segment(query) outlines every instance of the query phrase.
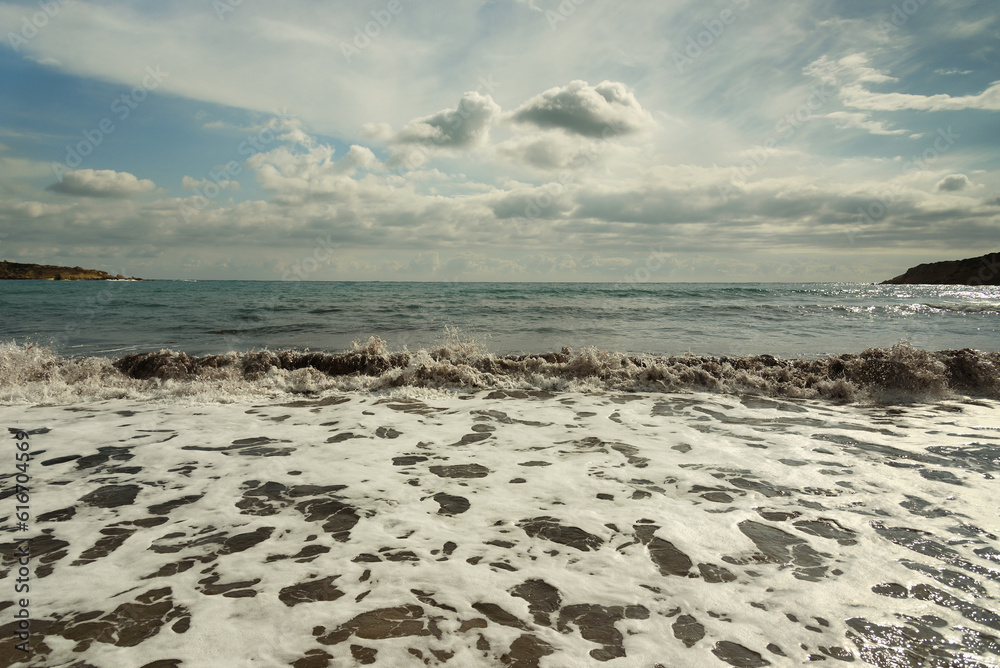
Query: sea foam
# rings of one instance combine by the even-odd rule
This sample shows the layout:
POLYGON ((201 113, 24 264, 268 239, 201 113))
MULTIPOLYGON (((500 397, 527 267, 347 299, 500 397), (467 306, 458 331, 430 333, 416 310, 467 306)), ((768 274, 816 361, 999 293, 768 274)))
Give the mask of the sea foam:
POLYGON ((62 403, 86 399, 191 397, 213 402, 328 391, 377 391, 406 387, 469 391, 497 389, 506 390, 670 392, 697 391, 853 402, 885 403, 926 400, 956 395, 1000 398, 1000 353, 963 350, 926 351, 904 344, 815 359, 785 359, 768 355, 721 357, 692 355, 672 356, 636 355, 591 348, 528 355, 495 355, 473 341, 453 341, 431 349, 390 351, 381 339, 374 337, 340 353, 286 350, 235 352, 197 357, 169 349, 129 354, 120 358, 60 356, 45 347, 8 343, 0 345, 0 400, 10 403, 33 402, 62 403))
MULTIPOLYGON (((171 402, 121 400, 3 408, 7 427, 25 432, 32 457, 29 529, 1 541, 0 578, 12 592, 17 566, 12 539, 30 545, 32 657, 17 654, 13 615, 0 622, 0 665, 55 666, 406 666, 517 667, 787 666, 829 659, 904 668, 997 666, 1000 582, 995 496, 1000 457, 995 401, 950 400, 912 406, 876 407, 712 393, 589 393, 495 390, 417 400, 360 392, 258 401, 192 406, 171 402)), ((166 387, 208 385, 208 381, 156 380, 166 387)), ((580 374, 598 359, 564 361, 580 374)))

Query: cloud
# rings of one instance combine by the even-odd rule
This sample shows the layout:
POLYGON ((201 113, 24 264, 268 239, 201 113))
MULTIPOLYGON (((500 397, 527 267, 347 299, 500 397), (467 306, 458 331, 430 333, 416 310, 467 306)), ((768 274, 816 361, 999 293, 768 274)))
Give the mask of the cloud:
POLYGON ((860 109, 890 111, 912 110, 935 111, 974 109, 1000 111, 1000 81, 992 83, 984 92, 978 94, 954 97, 946 94, 939 94, 927 96, 897 93, 875 93, 867 90, 860 86, 851 86, 841 91, 841 99, 846 106, 860 109))
POLYGON ((112 170, 103 170, 83 169, 65 173, 62 180, 49 186, 47 190, 63 194, 81 197, 90 197, 120 199, 130 198, 153 190, 156 185, 150 180, 141 180, 129 172, 119 172, 112 170))
POLYGON ((409 262, 409 270, 413 272, 427 274, 437 271, 440 267, 441 263, 437 252, 432 251, 420 253, 409 262))
POLYGON ((491 96, 471 91, 464 93, 456 109, 445 109, 429 116, 411 121, 405 125, 392 140, 397 143, 408 143, 444 147, 464 147, 484 141, 488 136, 489 129, 502 110, 491 96))
POLYGON ((0 174, 8 183, 13 180, 43 178, 51 178, 52 172, 51 163, 17 157, 9 154, 0 156, 0 174))
POLYGON ((891 92, 883 93, 869 90, 868 85, 898 82, 897 78, 889 76, 869 66, 867 56, 861 52, 835 60, 825 55, 804 68, 805 73, 820 78, 823 82, 840 86, 839 97, 844 105, 851 108, 872 111, 900 111, 907 110, 930 111, 941 111, 973 109, 1000 111, 1000 81, 993 82, 981 93, 962 96, 953 96, 946 94, 923 95, 891 92))
POLYGON ((308 149, 295 151, 286 145, 264 153, 258 153, 248 160, 246 164, 257 171, 257 180, 264 189, 279 192, 286 195, 317 197, 342 196, 357 191, 359 182, 353 177, 359 172, 381 171, 383 166, 371 150, 360 145, 352 145, 343 158, 334 160, 334 147, 316 143, 311 136, 304 142, 308 149))
POLYGON ((861 129, 875 135, 897 135, 908 134, 910 131, 903 129, 890 129, 881 121, 873 120, 869 114, 862 112, 856 112, 838 111, 823 115, 823 117, 833 120, 836 128, 841 129, 861 129))
POLYGON ((509 190, 498 195, 489 203, 496 219, 525 218, 530 220, 560 218, 576 207, 570 196, 571 188, 554 181, 544 187, 523 187, 509 190))
POLYGON ((559 128, 575 134, 596 138, 634 133, 646 127, 650 121, 648 113, 644 111, 633 93, 623 83, 606 81, 592 87, 586 81, 576 80, 565 86, 552 88, 529 100, 512 114, 511 118, 516 122, 533 124, 542 128, 559 128))
MULTIPOLYGON (((64 248, 91 245, 103 237, 122 252, 149 245, 165 250, 157 270, 166 277, 183 270, 176 260, 195 248, 215 276, 229 276, 222 263, 280 258, 292 262, 311 252, 320 238, 334 244, 337 260, 323 276, 329 278, 377 278, 389 262, 400 277, 475 276, 485 280, 522 280, 550 270, 586 280, 623 280, 630 265, 621 258, 645 259, 651 249, 663 248, 676 253, 716 253, 722 238, 729 253, 805 253, 818 247, 829 247, 834 254, 882 246, 968 248, 989 240, 998 218, 997 210, 963 198, 936 197, 932 189, 943 173, 901 179, 883 216, 859 224, 857 211, 884 197, 886 181, 861 177, 818 183, 803 174, 749 182, 727 202, 720 198, 718 186, 728 181, 725 168, 647 168, 635 179, 609 178, 607 174, 577 173, 580 182, 560 191, 511 181, 489 191, 433 194, 410 172, 397 176, 402 185, 394 186, 377 174, 345 172, 346 155, 335 163, 316 152, 290 155, 276 150, 260 156, 260 167, 271 166, 262 184, 278 193, 267 201, 219 202, 182 223, 179 198, 135 202, 86 198, 58 210, 19 207, 16 198, 0 198, 0 220, 12 221, 20 247, 57 242, 64 248), (530 258, 557 249, 568 255, 554 263, 530 258), (236 238, 246 245, 237 252, 228 245, 236 238), (504 216, 526 217, 522 224, 504 216)), ((242 275, 273 271, 263 265, 242 275)))
POLYGON ((35 201, 0 200, 0 216, 17 217, 24 219, 33 219, 45 217, 51 217, 68 212, 72 209, 72 205, 57 205, 35 201))
POLYGON ((523 136, 508 140, 497 145, 496 150, 497 156, 505 160, 547 170, 561 169, 584 164, 597 159, 590 147, 582 146, 579 137, 568 136, 563 133, 545 132, 540 135, 523 136))
POLYGON ((522 4, 528 6, 528 8, 534 11, 540 12, 544 11, 539 7, 538 7, 535 0, 516 0, 517 4, 522 4))
POLYGON ((970 187, 971 183, 970 179, 965 174, 953 174, 947 176, 936 184, 936 191, 953 192, 960 191, 970 187))
POLYGON ((366 138, 375 141, 390 141, 393 136, 392 126, 388 123, 366 123, 361 126, 361 135, 366 138))
POLYGON ((823 56, 809 64, 804 70, 806 74, 819 78, 826 83, 845 85, 846 84, 869 83, 888 83, 898 81, 895 77, 888 76, 868 66, 868 56, 863 53, 857 53, 834 60, 828 56, 823 56))
POLYGON ((464 274, 481 275, 500 274, 514 277, 524 273, 525 267, 520 262, 494 257, 490 257, 480 253, 466 251, 455 254, 444 266, 444 271, 451 274, 464 274))

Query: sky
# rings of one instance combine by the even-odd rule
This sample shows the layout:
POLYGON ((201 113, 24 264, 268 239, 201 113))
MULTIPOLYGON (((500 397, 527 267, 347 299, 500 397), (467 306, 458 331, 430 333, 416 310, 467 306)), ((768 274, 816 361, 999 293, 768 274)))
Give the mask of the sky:
POLYGON ((207 0, 34 0, 0 4, 0 260, 93 268, 149 278, 430 281, 880 281, 921 262, 977 256, 1000 249, 1000 16, 995 1, 753 0, 360 0, 355 2, 207 0))

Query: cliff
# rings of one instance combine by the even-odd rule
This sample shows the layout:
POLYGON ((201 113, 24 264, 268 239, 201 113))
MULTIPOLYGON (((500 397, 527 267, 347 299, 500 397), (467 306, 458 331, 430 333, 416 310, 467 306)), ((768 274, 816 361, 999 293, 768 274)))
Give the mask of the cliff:
POLYGON ((977 285, 1000 285, 1000 251, 978 257, 961 260, 936 262, 924 264, 908 269, 904 274, 882 282, 882 284, 940 284, 977 285))
POLYGON ((133 277, 127 277, 120 275, 111 275, 104 271, 87 269, 80 267, 68 267, 33 264, 24 264, 2 261, 0 265, 0 280, 145 280, 133 277))

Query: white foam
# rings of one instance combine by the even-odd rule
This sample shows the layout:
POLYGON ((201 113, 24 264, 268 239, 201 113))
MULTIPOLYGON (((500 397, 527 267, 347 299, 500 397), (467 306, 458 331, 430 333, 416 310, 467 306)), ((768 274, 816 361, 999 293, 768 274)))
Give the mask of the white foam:
POLYGON ((893 403, 936 399, 965 395, 1000 398, 1000 354, 970 350, 927 352, 905 344, 815 360, 783 360, 770 357, 675 357, 637 356, 592 348, 542 355, 507 357, 494 355, 474 341, 456 339, 432 350, 390 352, 382 340, 374 337, 364 344, 357 342, 352 350, 337 354, 288 351, 254 351, 197 358, 169 350, 128 355, 115 361, 102 357, 65 358, 37 345, 0 344, 0 403, 69 403, 80 400, 135 399, 167 399, 213 403, 337 391, 379 391, 403 387, 421 387, 460 391, 485 389, 590 392, 612 391, 659 392, 689 390, 811 399, 820 398, 841 402, 893 403))
MULTIPOLYGON (((722 665, 712 651, 720 641, 738 643, 780 666, 785 660, 765 648, 774 642, 797 664, 836 646, 862 657, 846 621, 855 617, 895 627, 930 613, 946 622, 936 631, 959 646, 944 649, 958 657, 965 627, 996 636, 997 630, 929 600, 889 598, 871 591, 876 584, 927 585, 987 610, 1000 593, 1000 581, 961 568, 960 560, 983 569, 1000 568, 973 550, 997 545, 991 465, 927 448, 996 447, 997 402, 932 404, 898 410, 699 393, 644 395, 565 393, 507 396, 402 386, 385 392, 326 393, 294 406, 275 400, 205 405, 199 396, 167 392, 168 401, 120 399, 44 407, 20 405, 4 409, 8 426, 51 431, 32 435, 32 534, 45 530, 70 544, 48 577, 34 579, 31 595, 34 619, 70 618, 91 611, 106 613, 152 589, 170 587, 172 604, 188 610, 192 626, 181 635, 166 625, 136 647, 119 647, 101 640, 76 653, 76 643, 53 635, 45 666, 84 661, 97 665, 141 665, 158 659, 181 659, 184 666, 288 665, 315 648, 330 653, 333 665, 355 665, 350 645, 377 649, 378 666, 412 665, 411 650, 455 652, 448 665, 493 666, 524 633, 552 646, 540 666, 592 665, 601 644, 583 636, 577 623, 540 625, 512 589, 535 578, 559 589, 561 611, 572 605, 644 606, 649 617, 617 620, 625 656, 608 661, 607 666, 722 665), (295 506, 323 494, 309 493, 270 502, 275 514, 247 514, 236 505, 269 480, 289 487, 346 485, 331 495, 355 509, 360 520, 341 543, 295 506), (318 642, 312 629, 322 626, 321 637, 364 612, 412 604, 438 619, 441 637, 358 638, 327 646, 318 642), (775 564, 753 560, 760 550, 741 527, 747 522, 774 528, 820 555, 817 581, 802 580, 810 559, 775 564), (218 553, 221 542, 156 553, 151 547, 183 544, 220 533, 223 538, 272 527, 270 539, 168 577, 142 579, 170 562, 218 553), (108 556, 73 566, 111 524, 152 517, 148 507, 191 495, 202 497, 168 512, 166 524, 138 529, 108 556), (693 578, 662 574, 640 536, 645 519, 658 527, 653 535, 691 557, 693 578), (524 520, 547 516, 598 538, 601 546, 585 551, 527 533, 524 520), (334 574, 341 599, 287 606, 277 598, 285 587, 334 574), (924 540, 955 552, 949 562, 889 541, 873 524, 922 530, 924 540), (79 499, 103 486, 133 484, 141 488, 134 505, 98 508, 79 499), (490 602, 518 618, 523 630, 495 622, 459 633, 460 622, 487 617, 472 605, 490 602), (961 573, 983 589, 979 596, 905 566, 903 561, 961 573), (133 456, 79 469, 75 460, 42 467, 42 462, 70 455, 90 456, 109 446, 133 456), (690 650, 673 634, 678 615, 692 615, 706 630, 690 650), (217 575, 219 584, 249 581, 254 598, 232 598, 206 592, 205 579, 217 575), (429 467, 476 464, 490 470, 484 478, 440 478, 429 467), (823 520, 839 525, 854 545, 816 535, 795 522, 823 520), (288 456, 248 456, 234 440, 270 438, 261 448, 290 449, 288 456), (311 562, 265 561, 271 555, 293 555, 309 544, 330 548, 311 562), (469 500, 469 510, 453 516, 439 515, 439 492, 469 500), (737 576, 734 582, 709 583, 696 565, 721 565, 737 576), (37 521, 40 514, 73 507, 77 513, 67 521, 37 521), (972 538, 954 533, 959 524, 984 530, 972 538), (420 600, 416 589, 454 612, 420 600), (379 562, 353 561, 361 554, 380 555, 379 562), (412 552, 414 560, 388 560, 401 551, 412 552), (401 466, 394 457, 426 457, 401 466), (449 557, 443 550, 448 540, 457 546, 449 557), (480 633, 491 649, 476 648, 480 633), (783 521, 772 513, 800 513, 783 521)), ((965 646, 985 666, 996 661, 965 646)))

